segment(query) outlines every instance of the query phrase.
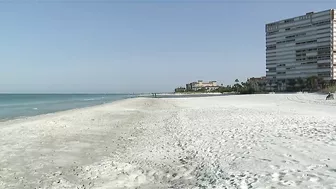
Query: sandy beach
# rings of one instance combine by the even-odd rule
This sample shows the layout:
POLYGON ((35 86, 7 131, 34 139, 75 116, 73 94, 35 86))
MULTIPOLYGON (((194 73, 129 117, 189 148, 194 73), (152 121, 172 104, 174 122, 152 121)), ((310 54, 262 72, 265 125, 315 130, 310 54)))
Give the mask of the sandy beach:
POLYGON ((136 98, 118 101, 98 106, 15 120, 0 123, 0 188, 6 189, 31 188, 55 189, 74 188, 86 189, 91 188, 152 188, 238 188, 243 189, 260 188, 336 188, 336 101, 325 101, 325 95, 309 94, 267 94, 259 95, 157 99, 153 98, 136 98))

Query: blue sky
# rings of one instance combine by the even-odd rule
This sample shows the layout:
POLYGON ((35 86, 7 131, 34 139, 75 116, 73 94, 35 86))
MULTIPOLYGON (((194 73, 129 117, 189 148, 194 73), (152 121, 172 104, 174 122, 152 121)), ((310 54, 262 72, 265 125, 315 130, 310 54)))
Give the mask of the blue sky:
POLYGON ((185 83, 200 79, 207 80, 215 80, 226 85, 234 83, 235 77, 244 80, 248 77, 265 75, 265 35, 264 28, 266 23, 300 15, 310 12, 336 8, 336 1, 305 1, 301 0, 291 1, 256 1, 248 0, 242 1, 236 0, 218 1, 163 1, 88 1, 48 1, 13 1, 0 3, 0 34, 1 38, 0 53, 0 92, 28 93, 79 92, 99 93, 104 92, 152 92, 171 91, 175 88, 185 83))

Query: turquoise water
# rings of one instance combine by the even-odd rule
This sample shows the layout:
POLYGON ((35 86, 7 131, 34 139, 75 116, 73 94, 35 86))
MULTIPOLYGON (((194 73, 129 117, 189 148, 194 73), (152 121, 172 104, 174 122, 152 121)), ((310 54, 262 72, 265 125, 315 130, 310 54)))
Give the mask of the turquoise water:
POLYGON ((32 116, 60 111, 91 106, 102 104, 114 101, 128 98, 135 97, 135 95, 106 94, 0 94, 0 121, 22 117, 32 116))

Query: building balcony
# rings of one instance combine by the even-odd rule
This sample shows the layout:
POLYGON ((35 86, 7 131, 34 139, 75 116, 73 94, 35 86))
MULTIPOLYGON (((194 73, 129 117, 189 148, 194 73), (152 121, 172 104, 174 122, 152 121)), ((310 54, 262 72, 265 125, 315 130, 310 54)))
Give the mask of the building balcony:
POLYGON ((278 66, 276 64, 268 65, 266 63, 266 69, 272 68, 276 68, 278 66))
POLYGON ((327 59, 329 60, 318 60, 317 62, 318 64, 323 63, 331 63, 331 59, 327 59))
POLYGON ((276 72, 274 71, 266 71, 266 75, 276 75, 276 72))

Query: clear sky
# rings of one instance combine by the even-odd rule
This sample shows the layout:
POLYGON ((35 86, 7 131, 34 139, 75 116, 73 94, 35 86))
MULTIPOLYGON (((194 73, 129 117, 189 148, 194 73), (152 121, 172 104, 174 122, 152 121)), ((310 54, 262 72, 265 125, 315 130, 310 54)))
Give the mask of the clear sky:
POLYGON ((313 11, 319 11, 336 8, 336 0, 324 1, 319 0, 313 1, 280 1, 226 0, 208 1, 194 0, 170 1, 166 0, 138 1, 85 1, 75 0, 71 1, 49 0, 42 1, 16 1, 0 2, 0 92, 35 92, 39 93, 68 92, 155 92, 172 91, 175 87, 182 86, 186 83, 199 79, 208 80, 216 80, 220 83, 232 84, 236 78, 244 81, 248 77, 256 77, 265 75, 265 24, 270 22, 301 15, 313 11))

